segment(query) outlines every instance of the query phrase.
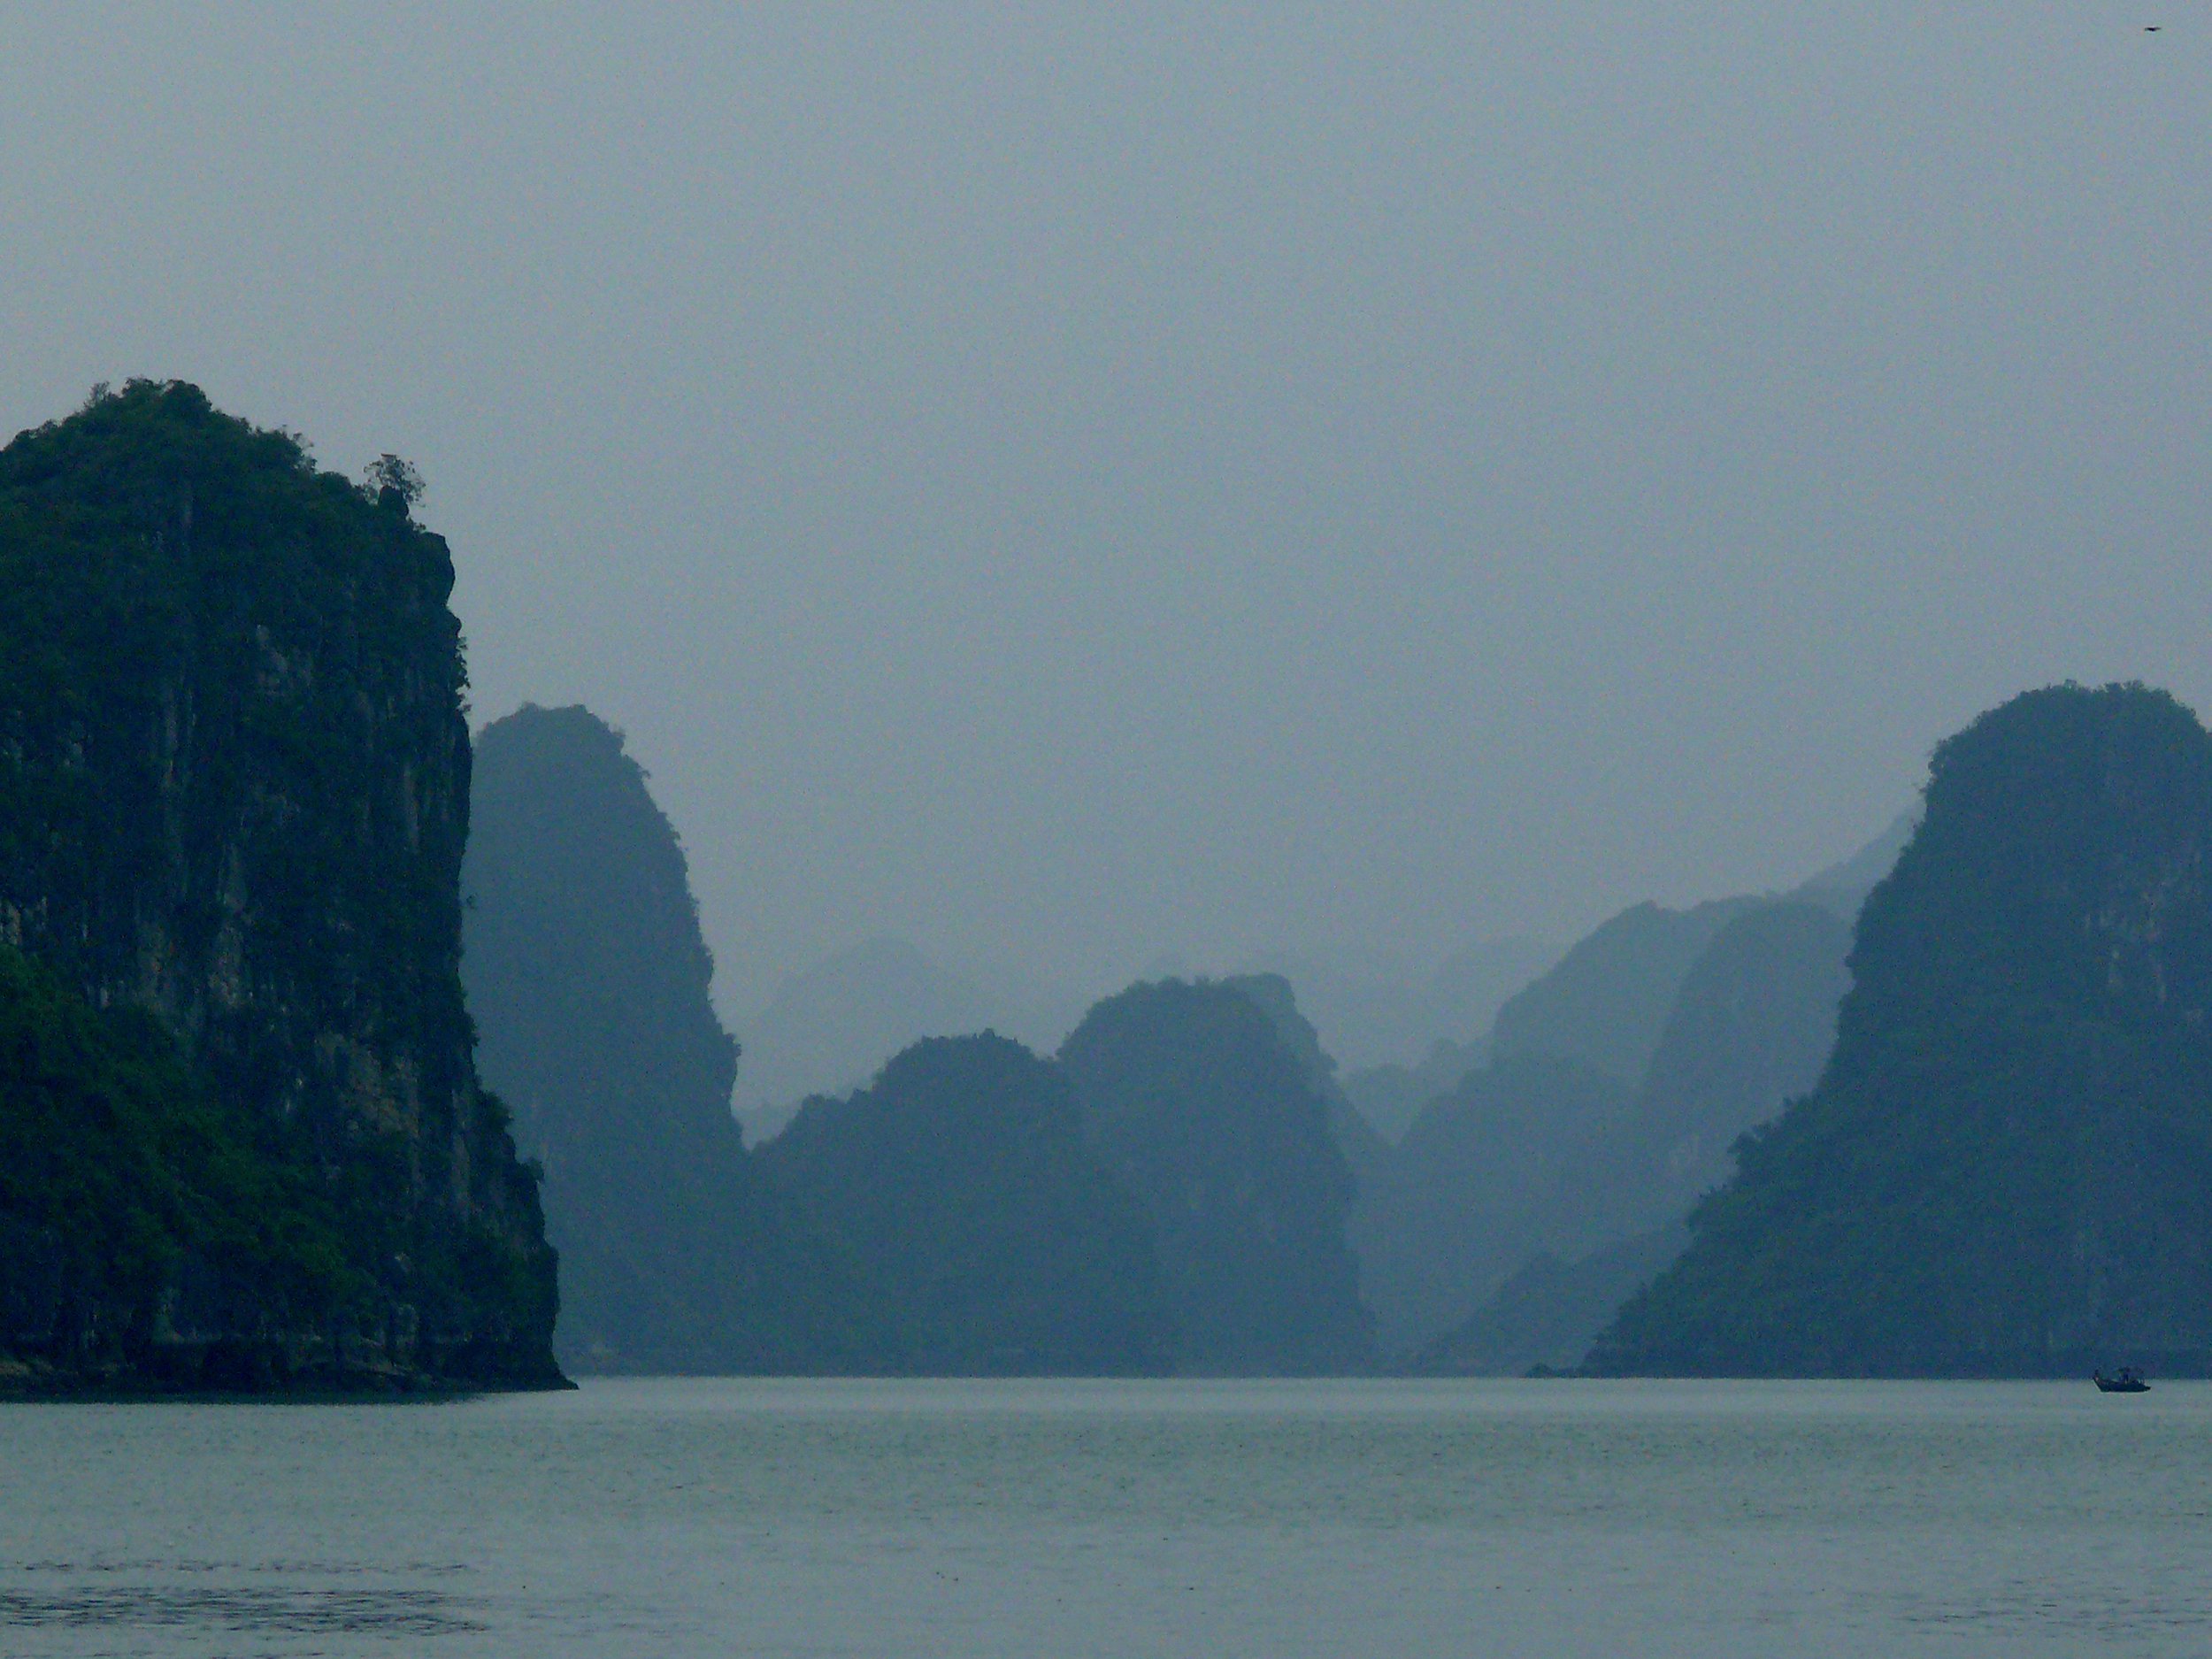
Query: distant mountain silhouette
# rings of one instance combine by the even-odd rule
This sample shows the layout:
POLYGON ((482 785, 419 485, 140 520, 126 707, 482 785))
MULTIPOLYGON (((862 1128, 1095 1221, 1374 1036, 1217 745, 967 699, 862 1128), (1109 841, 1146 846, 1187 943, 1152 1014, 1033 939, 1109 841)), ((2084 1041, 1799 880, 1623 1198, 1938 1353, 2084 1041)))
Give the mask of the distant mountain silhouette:
POLYGON ((882 1311, 889 1369, 934 1375, 1155 1373, 1170 1367, 1171 1323, 1148 1228, 1139 1207, 1087 1146, 1072 1095, 1060 1069, 1009 1040, 988 1034, 920 1041, 893 1059, 871 1087, 841 1100, 812 1098, 756 1161, 817 1227, 847 1250, 882 1311))
POLYGON ((1484 1060, 1487 1041, 1464 1044, 1438 1040, 1418 1064, 1386 1064, 1354 1072, 1342 1079, 1343 1092, 1372 1132, 1389 1142, 1400 1139, 1430 1102, 1447 1093, 1484 1060))
POLYGON ((1320 953, 1271 952, 1252 962, 1250 972, 1279 974, 1297 987, 1299 1003, 1317 1027, 1328 1033, 1330 1051, 1354 1071, 1403 1063, 1440 1043, 1480 1046, 1502 1002, 1548 968, 1558 956, 1555 947, 1517 937, 1477 941, 1460 949, 1432 971, 1386 960, 1369 961, 1320 953))
POLYGON ((1063 1046, 1059 1059, 1073 1085, 1089 1142, 1141 1204, 1155 1232, 1158 1262, 1177 1333, 1176 1368, 1187 1373, 1309 1374, 1359 1371, 1372 1362, 1371 1323, 1359 1299, 1358 1273, 1342 1229, 1355 1182, 1329 1129, 1327 1103, 1311 1080, 1310 1063, 1293 1052, 1252 996, 1229 984, 1169 980, 1135 986, 1096 1005, 1063 1046))
POLYGON ((1407 1366, 1415 1374, 1439 1376, 1521 1376, 1538 1367, 1562 1371, 1574 1369, 1625 1299, 1657 1276, 1680 1255, 1691 1239, 1687 1225, 1677 1219, 1568 1263, 1546 1250, 1537 1254, 1470 1317, 1426 1345, 1407 1366))
POLYGON ((1855 921, 1858 911, 1869 893, 1889 873, 1920 819, 1920 806, 1916 803, 1901 813, 1871 841, 1847 858, 1810 877, 1788 896, 1827 908, 1847 925, 1855 921))
POLYGON ((1847 985, 1848 928, 1826 909, 1790 900, 1758 903, 1721 928, 1686 973, 1641 1086, 1619 1115, 1598 1120, 1558 1161, 1528 1237, 1536 1256, 1461 1327, 1433 1341, 1418 1361, 1422 1370, 1525 1370, 1531 1364, 1574 1365, 1627 1295, 1658 1272, 1689 1240, 1681 1219, 1694 1201, 1732 1172, 1732 1143, 1816 1083, 1832 1044, 1837 1005, 1847 985))
POLYGON ((1691 1215, 1695 1240, 1678 1262, 1624 1308, 1587 1360, 1598 1371, 1846 1375, 2065 1374, 2123 1361, 2202 1373, 2212 1361, 2212 738, 2170 696, 2139 687, 2063 687, 2016 697, 1937 748, 1920 827, 1861 911, 1836 1045, 1817 1088, 1742 1146, 1737 1176, 1691 1215))
POLYGON ((1279 1039, 1298 1064, 1309 1085, 1324 1100, 1330 1132, 1354 1179, 1355 1194, 1376 1177, 1389 1157, 1389 1146, 1366 1120, 1338 1080, 1336 1062, 1321 1046, 1317 1029, 1301 1010, 1290 982, 1277 973, 1233 976, 1220 982, 1246 995, 1269 1018, 1279 1039))
POLYGON ((867 1083, 890 1058, 923 1037, 977 1033, 994 1023, 995 1007, 981 989, 903 941, 879 937, 853 947, 788 979, 768 1005, 753 1017, 746 1030, 748 1051, 738 1078, 738 1111, 761 1139, 775 1133, 810 1094, 843 1094, 867 1083))
POLYGON ((1580 1063, 1545 1054, 1507 1054, 1467 1074, 1451 1091, 1430 1103, 1394 1149, 1353 1213, 1350 1233, 1358 1256, 1362 1285, 1385 1355, 1402 1355, 1421 1347, 1468 1316, 1535 1253, 1558 1245, 1563 1219, 1555 1209, 1562 1167, 1593 1135, 1626 1113, 1629 1094, 1617 1081, 1580 1063))
POLYGON ((1686 972, 1720 929, 1762 902, 1755 897, 1709 901, 1678 911, 1647 902, 1624 910, 1572 947, 1551 970, 1502 1004, 1490 1034, 1493 1056, 1543 1054, 1577 1061, 1632 1088, 1640 1082, 1686 972))
POLYGON ((1576 1214, 1582 1236, 1592 1245, 1639 1233, 1686 1213, 1691 1202, 1732 1174, 1734 1141, 1816 1084, 1833 1043, 1837 1007, 1848 986, 1849 927, 1825 909, 1799 902, 1773 902, 1740 914, 1716 934, 1686 975, 1631 1110, 1579 1151, 1563 1173, 1562 1210, 1576 1214))
POLYGON ((572 1370, 680 1371, 843 1369, 874 1351, 836 1257, 757 1188, 728 1105, 738 1047, 718 1024, 707 996, 713 965, 700 933, 682 849, 619 734, 583 708, 525 709, 486 728, 477 741, 462 973, 480 1034, 479 1066, 513 1110, 518 1145, 541 1163, 548 1234, 560 1252, 561 1308, 555 1348, 572 1370))

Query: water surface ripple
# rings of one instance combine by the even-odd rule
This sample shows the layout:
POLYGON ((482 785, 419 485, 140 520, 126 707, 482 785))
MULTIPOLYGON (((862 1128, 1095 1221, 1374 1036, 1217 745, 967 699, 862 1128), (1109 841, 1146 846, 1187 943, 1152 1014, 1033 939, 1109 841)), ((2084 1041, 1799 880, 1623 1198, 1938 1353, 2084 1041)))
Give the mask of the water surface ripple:
POLYGON ((0 1655, 703 1655, 1004 1656, 1603 1655, 2193 1655, 2212 1651, 2212 1385, 2166 1384, 2140 1398, 2101 1397, 2086 1384, 1432 1382, 919 1382, 649 1379, 589 1382, 578 1393, 412 1406, 0 1406, 0 1655))

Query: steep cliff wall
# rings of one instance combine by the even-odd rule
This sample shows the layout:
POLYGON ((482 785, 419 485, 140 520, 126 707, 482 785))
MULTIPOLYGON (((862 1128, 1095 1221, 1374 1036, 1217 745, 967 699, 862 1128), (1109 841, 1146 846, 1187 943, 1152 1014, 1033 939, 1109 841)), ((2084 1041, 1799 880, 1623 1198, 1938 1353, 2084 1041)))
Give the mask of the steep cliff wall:
POLYGON ((417 527, 398 489, 373 499, 342 477, 317 472, 298 441, 222 415, 192 386, 138 382, 0 450, 0 936, 42 962, 95 1005, 134 1004, 153 1012, 214 1096, 242 1111, 261 1155, 313 1176, 343 1222, 350 1290, 321 1310, 275 1310, 236 1285, 196 1299, 173 1274, 151 1309, 61 1297, 51 1330, 0 1333, 18 1357, 119 1381, 157 1372, 189 1383, 205 1356, 260 1343, 276 1375, 377 1371, 415 1379, 520 1384, 557 1381, 549 1347, 556 1296, 533 1177, 518 1164, 498 1103, 478 1091, 459 977, 459 871, 467 824, 470 764, 458 626, 446 604, 453 571, 442 540, 417 527))

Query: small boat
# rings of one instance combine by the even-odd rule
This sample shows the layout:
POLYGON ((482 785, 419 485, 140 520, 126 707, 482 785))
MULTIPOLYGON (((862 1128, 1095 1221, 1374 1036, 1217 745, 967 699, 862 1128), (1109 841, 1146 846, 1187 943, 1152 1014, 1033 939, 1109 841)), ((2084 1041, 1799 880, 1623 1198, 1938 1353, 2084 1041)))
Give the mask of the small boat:
POLYGON ((2149 1385, 2134 1367, 2122 1367, 2113 1376, 2108 1377, 2101 1371, 2093 1373, 2093 1379, 2101 1393, 2138 1394, 2148 1391, 2149 1385))

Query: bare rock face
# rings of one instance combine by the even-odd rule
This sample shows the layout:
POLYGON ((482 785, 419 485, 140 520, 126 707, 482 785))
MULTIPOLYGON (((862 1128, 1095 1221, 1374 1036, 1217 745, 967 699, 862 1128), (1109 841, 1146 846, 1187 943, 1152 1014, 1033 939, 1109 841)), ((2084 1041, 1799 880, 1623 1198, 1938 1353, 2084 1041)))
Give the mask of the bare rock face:
POLYGON ((52 970, 95 1007, 132 1004, 152 1011, 213 1098, 241 1113, 258 1154, 311 1176, 344 1237, 346 1292, 322 1308, 264 1306, 251 1287, 173 1264, 150 1308, 109 1309, 112 1340, 57 1329, 47 1342, 56 1363, 89 1341, 103 1365, 191 1379, 196 1354, 261 1344, 269 1375, 365 1372, 452 1384, 553 1384, 554 1261, 543 1240, 534 1177, 518 1163, 498 1102, 479 1091, 460 981, 459 873, 468 818, 470 762, 458 623, 446 606, 453 572, 443 540, 416 526, 398 489, 375 496, 314 466, 299 441, 219 414, 194 387, 137 382, 12 442, 0 459, 0 936, 52 970))

